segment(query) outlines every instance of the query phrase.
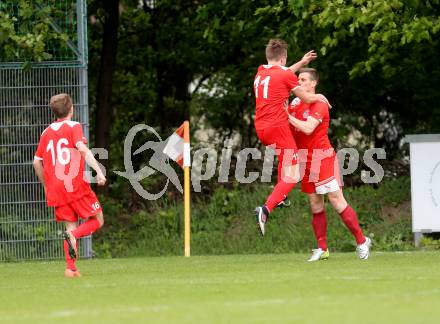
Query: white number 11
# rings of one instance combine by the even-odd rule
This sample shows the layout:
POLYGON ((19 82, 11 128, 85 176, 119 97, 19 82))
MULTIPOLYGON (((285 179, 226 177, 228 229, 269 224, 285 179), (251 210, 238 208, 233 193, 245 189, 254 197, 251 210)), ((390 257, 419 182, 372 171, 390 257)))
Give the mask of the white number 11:
POLYGON ((270 79, 270 75, 265 78, 260 82, 260 80, 261 76, 258 76, 254 81, 255 97, 258 98, 258 89, 259 85, 263 85, 263 98, 266 99, 268 98, 268 88, 270 79))

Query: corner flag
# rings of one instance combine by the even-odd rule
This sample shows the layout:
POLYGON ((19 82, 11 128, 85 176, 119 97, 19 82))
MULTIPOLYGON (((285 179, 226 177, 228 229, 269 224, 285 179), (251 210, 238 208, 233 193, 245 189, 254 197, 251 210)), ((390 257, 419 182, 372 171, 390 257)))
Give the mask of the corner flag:
POLYGON ((167 155, 184 169, 184 233, 185 231, 184 240, 184 254, 186 257, 190 257, 190 168, 191 164, 190 157, 190 145, 189 122, 185 121, 167 140, 167 142, 162 152, 167 155))

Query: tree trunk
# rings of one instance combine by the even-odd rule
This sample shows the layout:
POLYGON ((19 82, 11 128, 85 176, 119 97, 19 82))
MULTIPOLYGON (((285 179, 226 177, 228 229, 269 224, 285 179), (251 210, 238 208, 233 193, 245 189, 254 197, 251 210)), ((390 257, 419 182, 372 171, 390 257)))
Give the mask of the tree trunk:
MULTIPOLYGON (((97 89, 96 132, 96 147, 101 148, 109 149, 109 135, 111 127, 112 119, 113 114, 111 104, 113 77, 113 73, 115 69, 117 49, 118 37, 117 33, 119 24, 119 0, 102 0, 102 6, 106 14, 104 25, 103 40, 102 45, 100 66, 97 89)), ((103 160, 102 163, 107 170, 109 170, 109 160, 103 160)))
POLYGON ((167 53, 175 51, 174 45, 173 41, 165 42, 161 40, 159 31, 163 22, 169 20, 174 21, 173 12, 164 10, 164 8, 151 6, 148 1, 143 0, 143 10, 151 16, 152 32, 148 36, 148 42, 156 54, 154 64, 156 79, 155 87, 157 98, 154 104, 150 120, 153 126, 160 126, 160 134, 168 134, 164 132, 169 128, 177 127, 185 120, 189 120, 189 104, 191 97, 188 91, 189 84, 193 79, 193 72, 187 69, 185 65, 179 64, 167 57, 167 53))

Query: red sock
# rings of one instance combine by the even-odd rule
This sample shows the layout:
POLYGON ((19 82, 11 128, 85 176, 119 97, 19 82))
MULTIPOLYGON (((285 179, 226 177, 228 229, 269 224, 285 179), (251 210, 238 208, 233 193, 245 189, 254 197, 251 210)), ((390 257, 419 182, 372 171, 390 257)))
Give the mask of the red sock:
POLYGON ((278 182, 282 180, 282 162, 279 162, 277 172, 277 180, 278 182))
POLYGON ((265 205, 267 208, 270 213, 279 203, 285 199, 290 191, 295 187, 296 183, 289 183, 282 180, 280 180, 276 185, 272 193, 267 199, 265 205))
POLYGON ((347 205, 346 209, 342 212, 341 211, 340 215, 343 221, 347 227, 351 232, 355 238, 356 242, 358 245, 364 243, 366 239, 365 238, 359 225, 357 215, 356 213, 350 205, 347 205))
POLYGON ((100 227, 99 221, 95 218, 90 218, 85 222, 83 223, 75 229, 72 233, 76 239, 90 235, 96 232, 100 227))
POLYGON ((322 249, 323 250, 327 250, 326 234, 327 230, 327 225, 325 209, 321 212, 317 213, 313 213, 312 224, 313 229, 318 245, 318 247, 322 249))
POLYGON ((66 265, 66 268, 75 271, 76 269, 75 262, 74 260, 70 258, 68 249, 68 245, 66 241, 64 241, 64 249, 66 265))

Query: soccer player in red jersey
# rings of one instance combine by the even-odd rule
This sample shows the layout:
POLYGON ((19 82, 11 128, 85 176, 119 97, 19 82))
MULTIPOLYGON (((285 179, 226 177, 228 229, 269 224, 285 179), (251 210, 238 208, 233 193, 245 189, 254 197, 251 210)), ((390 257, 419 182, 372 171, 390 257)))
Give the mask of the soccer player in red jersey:
POLYGON ((301 61, 289 67, 285 67, 287 60, 287 43, 279 39, 271 39, 266 46, 266 53, 267 65, 261 65, 254 79, 254 90, 256 101, 255 127, 258 138, 265 146, 275 145, 275 149, 279 152, 278 181, 273 191, 264 204, 255 210, 257 220, 257 224, 261 234, 265 235, 265 226, 270 212, 278 205, 284 201, 299 179, 299 174, 297 162, 297 147, 289 126, 289 122, 284 107, 291 92, 306 102, 313 102, 319 100, 327 100, 321 95, 307 92, 299 86, 295 72, 301 67, 308 64, 312 60, 316 58, 316 53, 312 51, 305 54, 301 61))
MULTIPOLYGON (((342 190, 342 183, 339 173, 339 167, 335 152, 328 137, 328 131, 330 120, 328 104, 322 101, 307 104, 298 98, 294 98, 288 110, 290 122, 292 126, 292 132, 298 146, 300 163, 304 173, 301 183, 301 190, 308 195, 313 216, 312 221, 313 230, 319 247, 313 250, 313 254, 308 261, 316 261, 328 258, 329 254, 326 240, 327 224, 324 203, 324 194, 327 194, 330 202, 334 208, 340 215, 343 221, 356 240, 358 256, 362 259, 368 259, 371 240, 363 235, 355 212, 345 199, 342 190)), ((299 83, 307 92, 314 93, 319 80, 317 70, 309 68, 299 69, 299 83)))
POLYGON ((84 177, 84 160, 97 174, 97 185, 104 185, 106 181, 105 177, 93 155, 86 145, 87 141, 83 133, 81 125, 77 122, 71 120, 73 113, 73 105, 70 96, 66 94, 59 94, 52 97, 50 101, 50 107, 57 119, 45 129, 41 135, 33 163, 36 174, 45 189, 47 205, 55 208, 56 222, 65 222, 66 230, 64 234, 64 248, 66 264, 65 277, 81 277, 80 273, 74 264, 78 257, 77 248, 77 239, 90 235, 98 230, 104 224, 104 219, 101 206, 95 194, 91 189, 89 184, 84 177), (78 217, 86 221, 77 227, 78 217))

